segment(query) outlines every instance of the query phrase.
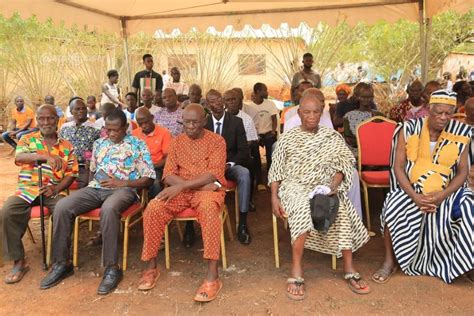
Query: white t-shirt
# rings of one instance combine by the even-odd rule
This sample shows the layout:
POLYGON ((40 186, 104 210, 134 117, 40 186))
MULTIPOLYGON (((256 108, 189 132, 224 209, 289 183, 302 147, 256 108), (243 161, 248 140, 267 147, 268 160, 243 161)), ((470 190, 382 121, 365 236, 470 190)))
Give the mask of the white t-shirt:
POLYGON ((175 91, 177 95, 187 95, 189 90, 188 85, 183 82, 174 82, 168 81, 164 83, 164 89, 168 88, 172 88, 175 91))
MULTIPOLYGON (((152 104, 151 106, 152 107, 148 109, 152 115, 156 115, 154 114, 157 113, 160 109, 161 108, 157 106, 152 104)), ((134 116, 135 118, 138 110, 139 109, 145 105, 143 105, 139 107, 135 110, 134 116)))
MULTIPOLYGON (((118 88, 116 84, 112 85, 111 85, 107 83, 105 85, 108 89, 109 93, 113 96, 118 99, 119 97, 119 93, 118 88)), ((109 98, 105 93, 102 93, 101 100, 101 105, 102 105, 106 103, 110 103, 117 104, 109 98)))
MULTIPOLYGON (((105 121, 103 117, 102 117, 98 119, 93 123, 93 125, 94 127, 100 130, 104 127, 105 127, 105 121)), ((127 130, 127 134, 131 134, 132 130, 131 122, 128 120, 127 119, 128 125, 127 130)))
POLYGON ((244 104, 244 110, 253 120, 258 134, 265 134, 272 131, 272 115, 278 115, 278 110, 273 102, 265 99, 262 103, 257 105, 253 102, 249 102, 248 104, 244 104))

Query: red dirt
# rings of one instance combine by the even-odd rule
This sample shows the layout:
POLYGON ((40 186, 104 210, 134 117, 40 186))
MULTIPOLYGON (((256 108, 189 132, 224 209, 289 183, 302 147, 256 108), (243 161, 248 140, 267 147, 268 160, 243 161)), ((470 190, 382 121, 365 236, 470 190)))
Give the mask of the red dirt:
MULTIPOLYGON (((129 267, 116 292, 104 297, 95 295, 102 271, 100 264, 101 248, 97 246, 88 247, 84 244, 93 233, 88 231, 85 224, 81 229, 79 268, 74 275, 55 287, 45 291, 39 289, 39 283, 45 273, 41 268, 41 248, 39 243, 33 244, 28 237, 24 238, 27 256, 31 269, 20 284, 10 285, 0 282, 0 314, 34 314, 38 315, 91 314, 130 314, 134 315, 149 314, 168 315, 172 314, 241 315, 255 314, 259 315, 316 314, 346 315, 351 314, 398 314, 439 315, 444 314, 473 315, 473 285, 461 277, 450 286, 433 277, 409 277, 399 272, 386 285, 379 285, 369 281, 373 293, 365 296, 359 296, 351 292, 342 278, 342 260, 338 260, 338 271, 331 270, 331 256, 307 251, 304 258, 307 289, 307 299, 301 302, 290 301, 285 295, 284 289, 290 266, 290 246, 288 234, 280 224, 280 251, 281 269, 276 269, 274 264, 271 213, 269 206, 269 193, 259 193, 256 197, 257 212, 249 214, 249 226, 254 239, 250 246, 242 246, 238 241, 226 242, 229 270, 220 272, 225 286, 216 301, 206 304, 194 303, 192 299, 204 275, 206 267, 201 259, 202 243, 198 243, 190 250, 183 249, 174 226, 171 232, 171 271, 164 270, 164 256, 160 252, 159 261, 162 275, 155 289, 145 294, 135 289, 143 266, 139 259, 143 239, 141 226, 132 230, 129 255, 129 267)), ((367 280, 383 259, 383 241, 379 234, 354 255, 356 267, 367 280)), ((0 204, 13 193, 18 170, 11 157, 6 158, 7 146, 0 146, 0 171, 1 179, 0 204)), ((381 199, 374 191, 373 212, 373 224, 377 226, 381 199)), ((34 221, 31 226, 36 239, 40 239, 39 224, 34 221)), ((1 277, 5 276, 12 265, 8 262, 0 269, 1 277)), ((232 194, 227 201, 232 215, 232 194)))

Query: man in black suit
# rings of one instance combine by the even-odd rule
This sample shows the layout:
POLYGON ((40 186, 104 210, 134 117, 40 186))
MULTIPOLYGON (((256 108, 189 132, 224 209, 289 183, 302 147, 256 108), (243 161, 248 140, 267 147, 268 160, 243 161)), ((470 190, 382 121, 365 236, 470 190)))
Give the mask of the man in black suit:
POLYGON ((225 112, 223 99, 221 93, 215 90, 210 90, 205 97, 211 111, 205 128, 219 134, 225 139, 227 150, 226 170, 225 174, 226 178, 237 183, 239 194, 239 218, 238 237, 241 243, 247 245, 251 243, 251 237, 248 230, 247 221, 247 215, 250 205, 250 197, 251 183, 250 172, 245 166, 250 163, 250 152, 242 119, 225 112))

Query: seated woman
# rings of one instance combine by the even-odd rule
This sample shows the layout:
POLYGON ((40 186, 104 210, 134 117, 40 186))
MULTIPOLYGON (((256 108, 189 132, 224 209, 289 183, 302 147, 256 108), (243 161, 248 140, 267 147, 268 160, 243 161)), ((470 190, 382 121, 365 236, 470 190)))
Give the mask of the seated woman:
POLYGON ((351 150, 356 158, 358 155, 356 135, 356 130, 359 124, 368 119, 374 116, 384 116, 382 113, 377 111, 372 107, 374 99, 374 91, 371 85, 364 83, 362 83, 359 89, 358 99, 359 101, 359 108, 349 112, 344 115, 344 136, 351 150))
POLYGON ((303 273, 301 262, 304 247, 311 250, 344 257, 344 276, 351 290, 359 294, 366 294, 370 292, 370 288, 357 272, 352 263, 352 252, 357 250, 369 240, 368 233, 347 196, 347 191, 350 187, 355 160, 340 134, 334 130, 318 125, 324 106, 316 96, 308 94, 301 99, 300 106, 298 113, 301 119, 302 125, 282 134, 273 153, 273 159, 269 174, 269 180, 272 195, 271 200, 273 213, 280 218, 288 218, 290 230, 293 255, 292 276, 288 281, 287 296, 292 299, 299 300, 304 299, 305 295, 303 273), (308 194, 318 185, 325 185, 331 189, 330 195, 336 194, 339 199, 339 207, 337 216, 334 223, 330 227, 326 235, 315 230, 313 225, 308 194))
POLYGON ((392 156, 391 187, 384 204, 381 217, 385 240, 385 260, 381 268, 371 278, 378 283, 385 283, 396 270, 396 261, 407 275, 426 275, 438 277, 450 284, 455 278, 473 269, 474 261, 473 252, 474 236, 473 232, 474 212, 474 194, 467 184, 469 169, 468 157, 471 134, 471 127, 458 121, 450 119, 456 106, 456 94, 441 90, 433 92, 430 101, 430 112, 428 117, 407 121, 396 129, 393 144, 394 152, 392 156))

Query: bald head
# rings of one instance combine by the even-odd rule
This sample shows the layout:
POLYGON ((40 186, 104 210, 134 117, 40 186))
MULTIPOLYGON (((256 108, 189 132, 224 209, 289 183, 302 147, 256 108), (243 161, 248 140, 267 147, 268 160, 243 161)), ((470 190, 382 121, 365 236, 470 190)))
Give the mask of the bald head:
POLYGON ((188 137, 192 139, 196 139, 200 138, 204 134, 203 130, 206 122, 206 116, 204 108, 200 105, 195 103, 191 103, 184 109, 183 114, 183 131, 188 137))
POLYGON ((46 114, 50 115, 58 117, 57 112, 54 106, 50 104, 42 104, 38 109, 36 113, 38 117, 42 112, 48 113, 46 114))
POLYGON ((138 125, 141 129, 144 134, 147 135, 151 133, 155 130, 154 118, 150 111, 145 107, 139 107, 136 112, 135 119, 138 125))
POLYGON ((302 94, 302 98, 300 104, 305 96, 311 95, 314 96, 324 105, 325 101, 325 97, 321 90, 317 88, 307 88, 302 94))
POLYGON ((135 117, 137 121, 140 119, 148 119, 153 118, 153 116, 149 110, 149 109, 145 107, 141 107, 137 109, 135 117))
POLYGON ((184 117, 186 113, 193 113, 197 115, 201 118, 205 118, 206 116, 206 114, 204 108, 199 104, 195 103, 191 103, 184 109, 183 113, 183 117, 184 117))
POLYGON ((42 104, 38 109, 36 113, 36 120, 41 133, 45 137, 51 137, 56 134, 58 120, 58 116, 56 110, 54 106, 49 104, 42 104))

